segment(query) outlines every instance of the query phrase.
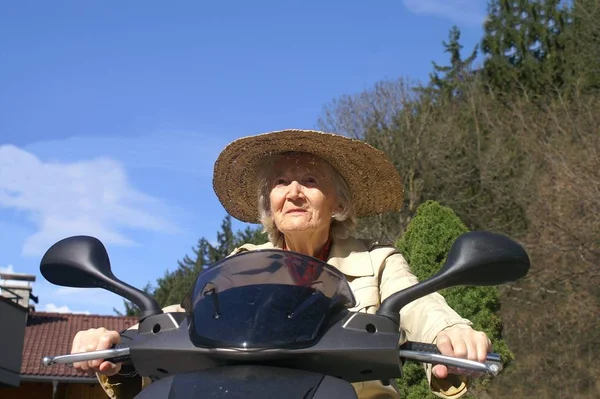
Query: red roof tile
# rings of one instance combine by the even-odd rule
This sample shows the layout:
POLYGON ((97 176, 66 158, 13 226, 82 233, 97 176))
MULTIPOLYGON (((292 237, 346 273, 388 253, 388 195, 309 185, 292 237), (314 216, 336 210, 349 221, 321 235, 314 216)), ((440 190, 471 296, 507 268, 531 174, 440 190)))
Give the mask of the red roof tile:
POLYGON ((23 375, 70 377, 89 377, 84 374, 78 373, 71 367, 63 365, 43 366, 41 362, 44 356, 52 356, 70 354, 72 341, 77 331, 103 327, 112 330, 121 331, 137 323, 137 318, 131 317, 55 313, 31 312, 28 316, 27 326, 25 332, 21 373, 23 375))

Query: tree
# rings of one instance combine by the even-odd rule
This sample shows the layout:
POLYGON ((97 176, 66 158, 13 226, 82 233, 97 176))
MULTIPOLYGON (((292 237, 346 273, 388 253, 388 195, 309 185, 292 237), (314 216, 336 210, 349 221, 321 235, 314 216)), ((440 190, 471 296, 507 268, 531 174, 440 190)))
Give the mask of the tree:
MULTIPOLYGON (((416 216, 411 222, 402 238, 397 243, 397 247, 407 260, 411 267, 412 272, 421 280, 426 279, 438 271, 445 262, 448 251, 456 239, 462 234, 468 232, 467 228, 450 208, 441 206, 438 202, 428 201, 419 206, 416 216)), ((512 355, 502 337, 502 323, 499 315, 500 303, 498 289, 494 287, 453 287, 440 292, 446 299, 449 305, 462 316, 471 320, 475 329, 484 331, 493 342, 495 352, 500 353, 504 362, 509 363, 512 359, 512 355)), ((402 391, 402 397, 411 398, 436 398, 429 391, 425 373, 421 365, 413 363, 407 363, 404 368, 405 378, 399 381, 402 391)), ((486 384, 484 379, 480 384, 486 384)))
POLYGON ((600 19, 600 3, 596 0, 573 0, 572 15, 570 34, 568 38, 568 46, 569 51, 568 55, 569 71, 572 76, 573 85, 578 89, 585 91, 590 90, 600 91, 600 25, 598 22, 600 19))
POLYGON ((486 57, 483 74, 490 88, 503 95, 524 92, 530 95, 551 91, 561 88, 565 85, 567 58, 566 46, 569 36, 570 9, 560 0, 492 0, 488 7, 488 17, 484 25, 484 35, 481 45, 482 52, 486 57))
POLYGON ((395 241, 406 228, 421 203, 433 199, 452 208, 470 229, 484 228, 507 232, 512 235, 522 234, 527 225, 523 216, 524 208, 531 199, 529 194, 533 190, 523 147, 518 143, 518 136, 510 133, 517 131, 519 121, 509 118, 504 104, 488 94, 477 79, 466 83, 461 88, 460 101, 449 101, 442 104, 419 94, 404 80, 379 82, 375 87, 352 96, 344 96, 324 108, 324 114, 318 122, 321 128, 364 140, 386 153, 402 178, 405 190, 405 206, 399 211, 361 219, 357 236, 395 241))
MULTIPOLYGON (((211 244, 205 237, 201 237, 193 248, 191 255, 186 254, 182 259, 177 261, 178 267, 172 271, 166 271, 162 277, 158 279, 154 288, 149 284, 145 287, 144 291, 154 296, 161 307, 181 303, 183 299, 196 280, 198 275, 211 265, 226 257, 237 247, 245 243, 260 244, 266 242, 267 238, 261 227, 247 227, 243 230, 234 233, 232 229, 231 216, 227 215, 222 221, 221 228, 217 233, 217 241, 216 245, 211 244)), ((124 312, 114 309, 115 313, 122 315, 138 315, 140 310, 128 301, 124 301, 124 312)))
POLYGON ((423 92, 433 96, 443 101, 450 101, 461 96, 460 88, 464 86, 466 82, 473 78, 472 65, 477 56, 478 49, 477 45, 466 59, 462 59, 461 52, 464 46, 460 42, 461 32, 457 26, 453 26, 449 33, 448 42, 444 41, 442 42, 445 49, 444 52, 450 54, 450 65, 446 66, 439 65, 433 61, 434 72, 430 73, 430 82, 427 88, 422 89, 423 92))
POLYGON ((161 306, 165 306, 180 303, 193 285, 199 274, 208 267, 229 255, 235 248, 245 243, 260 244, 268 240, 260 227, 247 227, 242 231, 232 232, 231 216, 227 215, 222 221, 221 228, 217 233, 217 241, 216 245, 211 244, 205 237, 200 238, 192 251, 193 255, 185 255, 183 259, 178 262, 178 268, 171 272, 165 272, 164 276, 157 281, 157 286, 154 292, 154 296, 161 306))
POLYGON ((221 229, 217 234, 217 246, 209 246, 207 262, 209 264, 214 263, 224 258, 232 252, 237 245, 236 237, 232 229, 231 217, 228 215, 222 220, 221 229))
POLYGON ((178 268, 172 272, 166 271, 163 277, 158 279, 156 285, 153 295, 161 307, 181 303, 188 291, 193 285, 198 275, 207 267, 212 264, 210 256, 215 250, 206 238, 203 237, 198 240, 196 247, 192 248, 193 253, 192 257, 185 255, 182 261, 178 261, 178 268))
POLYGON ((539 106, 531 107, 523 100, 514 105, 521 111, 512 118, 522 121, 524 133, 520 141, 530 154, 530 165, 536 165, 533 200, 526 212, 529 228, 522 240, 531 256, 532 267, 527 277, 502 289, 504 333, 517 359, 509 370, 490 386, 490 394, 492 398, 533 397, 558 397, 573 398, 600 397, 600 387, 597 383, 600 368, 596 360, 600 354, 598 341, 600 301, 600 136, 597 131, 600 120, 600 99, 597 93, 579 91, 569 104, 558 98, 548 100, 541 111, 539 106), (546 377, 543 384, 539 384, 541 375, 546 377))

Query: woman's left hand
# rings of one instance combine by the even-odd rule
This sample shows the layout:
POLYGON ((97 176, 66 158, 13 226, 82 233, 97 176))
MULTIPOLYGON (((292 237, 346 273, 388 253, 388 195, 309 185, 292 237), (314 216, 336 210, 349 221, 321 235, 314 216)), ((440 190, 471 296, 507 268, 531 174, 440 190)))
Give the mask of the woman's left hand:
MULTIPOLYGON (((473 330, 470 326, 464 325, 455 325, 440 332, 437 337, 436 344, 442 355, 457 357, 480 362, 485 362, 488 353, 492 351, 492 345, 490 340, 484 332, 473 330)), ((470 376, 476 378, 482 376, 483 373, 460 368, 450 367, 443 365, 435 365, 432 370, 433 375, 441 379, 445 378, 450 374, 458 374, 470 376)))

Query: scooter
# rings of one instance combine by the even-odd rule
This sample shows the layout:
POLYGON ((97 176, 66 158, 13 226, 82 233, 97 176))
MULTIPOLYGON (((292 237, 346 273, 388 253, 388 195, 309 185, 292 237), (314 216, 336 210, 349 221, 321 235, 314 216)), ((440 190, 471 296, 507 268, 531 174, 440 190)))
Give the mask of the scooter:
POLYGON ((402 365, 407 361, 447 365, 497 376, 504 366, 498 354, 490 353, 484 363, 441 355, 435 344, 408 342, 400 328, 399 311, 407 304, 428 294, 453 286, 488 286, 513 282, 527 275, 530 267, 530 259, 522 245, 503 235, 482 231, 464 233, 453 243, 443 267, 433 276, 386 298, 375 314, 351 311, 356 302, 347 280, 337 269, 315 258, 289 251, 267 249, 245 252, 223 259, 201 273, 181 303, 186 312, 163 313, 155 299, 114 276, 106 249, 98 239, 87 236, 75 236, 56 242, 43 256, 40 267, 42 275, 52 284, 70 287, 103 288, 131 301, 140 308, 139 329, 126 331, 130 337, 111 349, 43 358, 42 363, 47 366, 99 359, 130 365, 141 375, 154 381, 137 395, 135 399, 215 398, 358 399, 351 382, 380 380, 386 384, 402 376, 402 365), (300 275, 312 278, 296 280, 291 277, 300 275))

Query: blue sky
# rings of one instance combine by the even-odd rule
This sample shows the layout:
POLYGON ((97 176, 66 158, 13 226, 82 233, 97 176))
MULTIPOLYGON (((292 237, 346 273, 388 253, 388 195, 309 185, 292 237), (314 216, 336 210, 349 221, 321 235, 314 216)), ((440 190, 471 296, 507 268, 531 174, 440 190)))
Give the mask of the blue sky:
POLYGON ((425 80, 431 70, 431 61, 446 63, 441 43, 454 23, 461 28, 466 52, 480 40, 486 7, 485 0, 275 1, 199 2, 140 1, 115 2, 99 1, 2 2, 0 15, 0 269, 37 275, 34 292, 41 300, 36 309, 113 314, 113 307, 123 308, 120 297, 98 290, 62 288, 47 283, 39 273, 39 262, 46 249, 59 239, 80 233, 99 237, 108 248, 115 275, 139 288, 172 270, 202 235, 213 241, 225 213, 211 189, 212 165, 222 147, 238 137, 285 128, 314 128, 324 106, 342 95, 353 94, 369 88, 377 81, 402 77, 425 80))

